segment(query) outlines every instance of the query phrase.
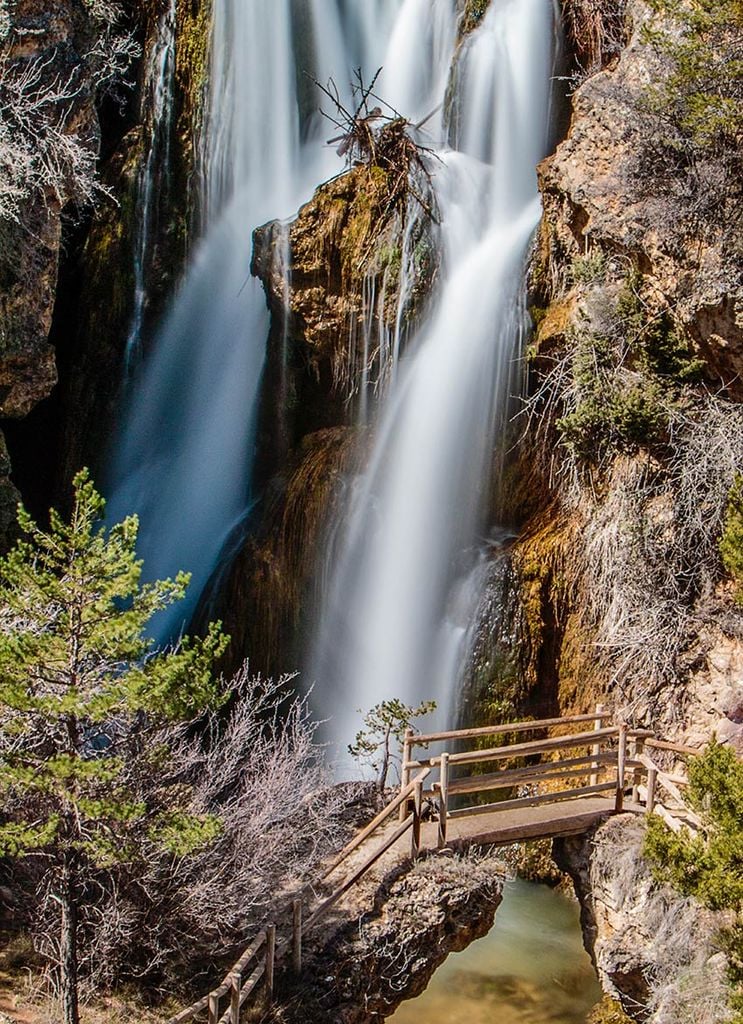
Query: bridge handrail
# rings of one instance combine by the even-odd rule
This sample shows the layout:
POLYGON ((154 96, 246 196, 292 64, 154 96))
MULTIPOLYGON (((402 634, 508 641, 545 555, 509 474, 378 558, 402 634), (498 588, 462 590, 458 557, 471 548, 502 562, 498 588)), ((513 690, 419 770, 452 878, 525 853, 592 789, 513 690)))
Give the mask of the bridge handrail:
MULTIPOLYGON (((506 760, 515 756, 524 756, 549 751, 585 745, 619 735, 621 727, 613 726, 585 732, 489 749, 462 752, 448 755, 449 764, 470 764, 487 761, 506 760)), ((443 754, 425 759, 421 758, 408 760, 403 763, 403 769, 440 766, 443 754)))
POLYGON ((430 774, 431 768, 427 767, 422 772, 401 789, 397 796, 388 803, 375 817, 372 821, 359 832, 327 866, 319 877, 323 880, 345 861, 349 855, 357 849, 376 829, 402 805, 407 801, 414 792, 418 781, 422 781, 430 774))
MULTIPOLYGON (((423 782, 432 769, 426 767, 388 803, 363 830, 352 839, 314 881, 321 882, 346 861, 351 854, 413 796, 413 806, 397 829, 368 857, 327 897, 319 905, 304 923, 302 919, 302 896, 311 891, 312 883, 297 891, 292 901, 292 934, 291 947, 295 970, 301 969, 301 947, 303 935, 321 919, 350 887, 359 881, 380 857, 409 830, 413 831, 411 853, 416 856, 420 840, 421 795, 423 782)), ((257 935, 228 972, 221 984, 212 989, 207 995, 169 1019, 168 1024, 186 1024, 207 1009, 209 1024, 239 1024, 241 1007, 261 979, 266 975, 268 995, 272 993, 276 951, 283 952, 291 945, 286 939, 277 944, 275 939, 276 925, 270 924, 257 935), (267 945, 265 962, 258 964, 244 984, 241 979, 245 970, 264 945, 267 945), (230 993, 230 1006, 224 1014, 220 1015, 220 1001, 230 993)))
POLYGON ((654 761, 645 754, 639 754, 638 759, 642 765, 647 778, 647 786, 645 793, 646 813, 658 813, 674 832, 678 832, 683 826, 663 804, 657 799, 657 789, 660 785, 681 807, 686 818, 696 829, 701 830, 704 826, 702 819, 689 807, 684 795, 679 787, 689 785, 688 779, 667 773, 660 769, 654 761))
POLYGON ((604 710, 593 713, 546 719, 507 723, 491 726, 446 731, 435 733, 423 734, 410 731, 411 746, 418 746, 440 741, 452 739, 468 739, 491 735, 495 735, 536 730, 570 724, 601 720, 608 720, 612 719, 612 713, 604 710))

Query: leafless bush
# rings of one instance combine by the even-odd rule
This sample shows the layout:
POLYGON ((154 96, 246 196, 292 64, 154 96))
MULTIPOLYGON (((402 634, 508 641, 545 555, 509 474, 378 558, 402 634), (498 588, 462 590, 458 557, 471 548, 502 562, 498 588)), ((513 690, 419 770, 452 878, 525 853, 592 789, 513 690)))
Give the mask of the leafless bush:
POLYGON ((743 412, 739 406, 708 396, 692 410, 673 405, 668 408, 669 433, 668 458, 663 466, 649 456, 616 462, 604 500, 586 502, 587 515, 583 534, 587 593, 599 645, 611 662, 615 681, 632 686, 642 680, 641 693, 646 694, 677 678, 677 658, 687 643, 698 600, 710 592, 720 573, 718 545, 729 491, 737 471, 743 468, 743 412))
POLYGON ((578 68, 578 79, 585 78, 604 68, 621 50, 626 43, 626 0, 566 0, 563 4, 563 17, 569 44, 578 68))
POLYGON ((11 25, 10 15, 7 4, 7 0, 0 0, 0 45, 4 42, 10 33, 11 25))
POLYGON ((70 70, 60 45, 49 51, 30 57, 15 57, 8 45, 12 40, 12 23, 5 3, 0 9, 0 44, 5 38, 5 45, 0 54, 0 218, 19 223, 22 204, 32 196, 53 197, 62 204, 70 199, 86 204, 106 191, 97 178, 96 167, 98 142, 94 129, 81 129, 80 124, 89 120, 80 116, 83 107, 121 78, 138 52, 138 47, 130 34, 121 28, 121 9, 119 5, 101 0, 85 0, 95 24, 90 47, 70 70))
MULTIPOLYGON (((162 768, 155 778, 133 760, 126 782, 141 791, 154 787, 183 793, 183 810, 195 815, 213 814, 221 820, 221 832, 215 841, 195 854, 178 857, 153 844, 144 863, 87 880, 88 891, 79 923, 81 981, 86 991, 109 990, 128 982, 143 984, 151 991, 197 987, 224 969, 265 919, 284 912, 290 894, 324 855, 341 844, 347 835, 343 817, 357 789, 333 786, 309 713, 307 700, 292 693, 289 676, 275 682, 252 678, 244 668, 233 681, 234 703, 225 721, 214 715, 197 734, 175 728, 151 736, 149 749, 162 749, 162 768)), ((53 955, 56 907, 42 888, 37 894, 38 910, 34 929, 38 946, 53 955)))

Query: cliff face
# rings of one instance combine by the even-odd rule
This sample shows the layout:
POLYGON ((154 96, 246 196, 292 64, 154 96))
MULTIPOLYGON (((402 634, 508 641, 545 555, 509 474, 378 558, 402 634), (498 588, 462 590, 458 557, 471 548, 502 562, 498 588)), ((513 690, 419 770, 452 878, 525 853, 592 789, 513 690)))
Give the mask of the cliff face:
MULTIPOLYGON (((522 414, 523 433, 507 480, 505 500, 510 516, 522 526, 508 554, 510 585, 504 604, 517 608, 518 635, 509 650, 520 665, 516 699, 537 711, 588 709, 594 700, 607 698, 632 719, 702 743, 715 731, 743 749, 740 709, 743 621, 717 550, 730 489, 743 464, 743 414, 740 401, 742 276, 739 246, 725 216, 704 205, 714 161, 667 170, 663 120, 654 109, 655 92, 670 73, 668 56, 648 39, 647 28, 668 29, 641 1, 627 4, 628 42, 575 90, 568 136, 539 170, 544 212, 530 271, 531 307, 536 329, 527 357, 529 392, 522 414)), ((497 657, 478 677, 480 700, 486 703, 514 682, 501 674, 497 657)), ((494 605, 486 599, 480 611, 479 634, 493 626, 494 605)), ((569 4, 575 25, 581 4, 569 4)))
POLYGON ((571 876, 581 903, 584 940, 605 991, 619 1000, 631 1019, 651 1024, 716 1024, 728 1018, 725 956, 718 950, 715 937, 721 923, 715 915, 653 881, 641 853, 644 832, 642 822, 630 814, 611 819, 591 836, 556 840, 555 855, 558 865, 571 876))
MULTIPOLYGON (((15 463, 14 479, 36 512, 61 499, 70 477, 82 463, 101 469, 120 394, 123 354, 135 309, 135 259, 143 260, 148 289, 141 312, 143 333, 148 337, 183 264, 193 209, 186 197, 194 170, 194 140, 201 113, 208 41, 209 3, 146 1, 131 10, 128 6, 75 0, 18 0, 8 11, 0 87, 0 96, 8 127, 1 156, 14 175, 14 192, 0 195, 2 250, 0 258, 0 388, 2 417, 13 419, 7 431, 15 463), (147 252, 142 251, 143 177, 154 140, 161 146, 152 163, 152 201, 147 224, 147 252), (162 70, 168 124, 157 126, 153 76, 162 70), (167 44, 172 52, 155 52, 167 44)), ((3 507, 14 505, 19 493, 3 483, 3 507)))
MULTIPOLYGON (((95 62, 89 56, 97 41, 100 27, 82 4, 67 0, 51 4, 37 0, 19 0, 9 12, 3 4, 4 21, 0 27, 0 101, 3 124, 0 152, 3 182, 0 188, 0 415, 7 419, 21 419, 50 394, 58 379, 55 358, 49 339, 56 292, 62 237, 62 211, 65 203, 75 198, 76 172, 84 179, 97 154, 100 132, 95 103, 95 62)), ((12 509, 20 496, 8 478, 10 467, 4 440, 0 485, 0 529, 6 538, 14 520, 12 509)))
POLYGON ((280 1007, 274 1019, 299 1024, 323 1024, 330 1019, 338 1024, 376 1024, 388 1018, 403 999, 413 998, 424 990, 434 972, 450 952, 460 950, 489 931, 501 900, 502 868, 495 859, 470 853, 462 856, 435 855, 391 873, 358 898, 357 919, 340 927, 331 921, 325 934, 311 942, 303 962, 303 974, 297 982, 287 978, 279 980, 280 1007))

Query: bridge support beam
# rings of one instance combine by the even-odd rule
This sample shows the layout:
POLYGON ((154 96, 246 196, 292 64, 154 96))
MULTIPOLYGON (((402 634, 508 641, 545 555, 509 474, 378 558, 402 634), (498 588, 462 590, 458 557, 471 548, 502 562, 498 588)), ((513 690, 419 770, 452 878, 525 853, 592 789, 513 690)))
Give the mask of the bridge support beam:
MULTIPOLYGON (((409 727, 405 731, 402 750, 401 785, 401 791, 410 783, 411 774, 411 770, 408 766, 412 756, 412 751, 414 730, 409 727)), ((403 822, 407 816, 408 810, 407 801, 401 804, 399 811, 399 821, 403 822)))
POLYGON ((411 836, 411 858, 415 859, 419 856, 420 844, 421 818, 422 806, 422 790, 423 784, 421 780, 418 780, 415 785, 413 804, 413 818, 411 836))
MULTIPOLYGON (((594 730, 597 731, 601 729, 603 724, 603 714, 605 710, 605 705, 600 703, 596 705, 596 717, 594 721, 594 730)), ((599 778, 598 772, 599 768, 598 762, 593 762, 589 785, 594 786, 598 784, 599 778)), ((593 744, 591 752, 594 757, 598 757, 601 750, 601 742, 593 744)))
POLYGON ((292 966, 294 973, 299 974, 302 968, 302 903, 301 899, 294 899, 293 903, 292 926, 292 966))

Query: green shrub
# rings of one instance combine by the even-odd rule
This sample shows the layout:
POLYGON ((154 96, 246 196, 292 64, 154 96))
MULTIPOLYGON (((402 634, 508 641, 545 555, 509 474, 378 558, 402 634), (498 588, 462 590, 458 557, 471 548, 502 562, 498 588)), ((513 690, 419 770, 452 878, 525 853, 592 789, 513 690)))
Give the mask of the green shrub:
POLYGON ((618 358, 610 341, 606 337, 583 332, 575 336, 576 346, 572 365, 573 380, 578 392, 578 401, 573 409, 557 421, 557 428, 563 444, 576 458, 597 462, 610 448, 623 451, 633 451, 642 446, 657 443, 661 438, 666 421, 660 390, 654 381, 640 378, 629 385, 617 373, 618 358))
POLYGON ((601 249, 594 249, 582 257, 577 257, 572 260, 570 267, 570 276, 573 283, 587 285, 605 279, 607 270, 607 256, 601 249))
POLYGON ((739 473, 736 477, 728 499, 728 503, 724 529, 720 541, 720 552, 724 566, 735 582, 738 602, 743 604, 743 474, 739 473))
POLYGON ((646 36, 672 61, 672 70, 665 85, 654 87, 650 94, 651 104, 669 119, 696 148, 703 150, 737 149, 743 134, 743 60, 741 56, 743 41, 743 7, 739 0, 688 0, 684 3, 674 0, 648 0, 651 8, 668 19, 679 31, 648 30, 646 36))
POLYGON ((674 379, 682 384, 699 380, 706 364, 694 353, 690 341, 681 334, 667 310, 652 310, 641 300, 642 275, 634 269, 627 277, 617 301, 616 314, 631 352, 639 367, 645 371, 674 379))
POLYGON ((713 741, 701 756, 691 759, 689 766, 689 799, 704 822, 704 835, 694 836, 686 830, 676 833, 669 830, 660 817, 653 815, 649 819, 644 850, 656 879, 697 900, 712 910, 732 912, 733 924, 721 933, 721 941, 728 955, 731 1005, 736 1012, 734 1024, 743 1024, 743 764, 732 750, 713 741))

